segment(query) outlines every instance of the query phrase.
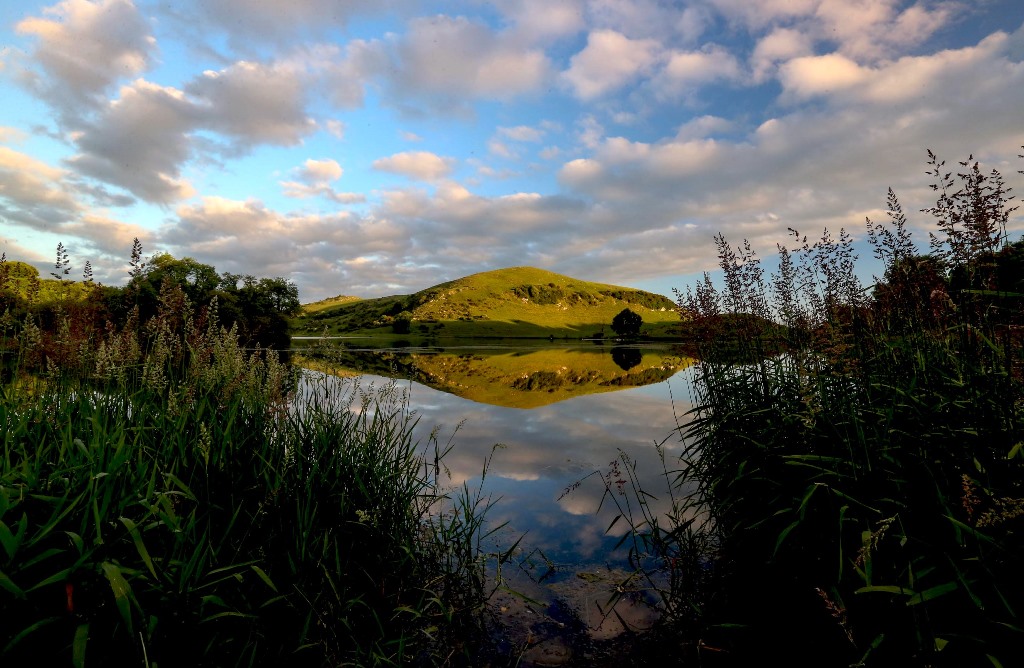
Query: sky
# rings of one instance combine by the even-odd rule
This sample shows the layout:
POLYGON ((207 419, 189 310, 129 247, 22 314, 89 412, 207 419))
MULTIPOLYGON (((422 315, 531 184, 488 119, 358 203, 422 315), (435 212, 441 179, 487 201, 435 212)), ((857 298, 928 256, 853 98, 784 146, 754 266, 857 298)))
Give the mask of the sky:
MULTIPOLYGON (((293 279, 304 303, 340 294, 370 297, 408 293, 476 272, 526 264, 590 280, 673 294, 716 265, 715 233, 770 256, 792 227, 812 237, 846 228, 867 260, 865 218, 884 220, 887 188, 897 191, 923 249, 933 222, 917 211, 933 202, 925 154, 931 148, 952 167, 971 156, 1024 191, 1024 20, 1022 0, 449 0, 441 3, 404 0, 65 0, 57 3, 5 0, 0 9, 0 251, 50 273, 58 242, 68 249, 74 278, 89 259, 97 281, 123 284, 134 237, 147 255, 165 251, 235 273, 293 279)), ((1018 237, 1024 226, 1018 210, 1010 226, 1018 237)))

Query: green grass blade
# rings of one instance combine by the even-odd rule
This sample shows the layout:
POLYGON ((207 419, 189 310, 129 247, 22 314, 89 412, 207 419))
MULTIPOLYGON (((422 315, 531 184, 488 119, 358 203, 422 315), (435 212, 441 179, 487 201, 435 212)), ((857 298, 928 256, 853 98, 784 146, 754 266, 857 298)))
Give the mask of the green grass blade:
POLYGON ((153 577, 157 579, 158 577, 151 558, 136 524, 128 518, 124 517, 120 517, 119 519, 123 525, 127 528, 140 557, 153 577))
POLYGON ((131 596, 131 588, 118 566, 110 562, 103 562, 101 565, 103 571, 107 578, 114 596, 115 602, 120 614, 128 629, 130 634, 133 629, 133 625, 130 596, 131 596))
POLYGON ((86 653, 89 637, 89 630, 90 626, 87 622, 79 625, 75 631, 72 647, 72 660, 74 668, 84 668, 86 664, 86 653))

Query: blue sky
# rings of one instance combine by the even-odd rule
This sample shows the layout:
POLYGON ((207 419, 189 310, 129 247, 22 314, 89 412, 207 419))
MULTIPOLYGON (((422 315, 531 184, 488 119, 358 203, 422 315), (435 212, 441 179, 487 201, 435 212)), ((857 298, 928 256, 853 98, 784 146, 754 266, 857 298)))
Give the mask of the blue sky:
MULTIPOLYGON (((924 154, 931 148, 952 165, 971 154, 1018 186, 1024 131, 1024 6, 1019 0, 510 0, 490 1, 334 0, 69 0, 0 3, 0 250, 49 271, 56 244, 63 241, 77 270, 89 259, 99 281, 122 283, 134 236, 148 253, 163 251, 213 264, 219 270, 291 278, 305 302, 343 293, 368 297, 415 291, 465 274, 526 264, 588 279, 672 293, 715 265, 713 235, 720 231, 737 244, 746 237, 765 256, 787 240, 787 226, 816 237, 826 227, 864 237, 864 218, 884 219, 886 188, 893 187, 911 213, 931 203, 924 154)), ((915 213, 919 245, 926 247, 929 220, 915 213)))

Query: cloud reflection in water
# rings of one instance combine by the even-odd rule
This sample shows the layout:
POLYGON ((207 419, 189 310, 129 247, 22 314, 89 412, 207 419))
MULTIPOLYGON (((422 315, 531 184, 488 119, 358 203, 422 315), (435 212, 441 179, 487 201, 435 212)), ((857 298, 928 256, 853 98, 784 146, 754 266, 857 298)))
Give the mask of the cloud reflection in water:
MULTIPOLYGON (((657 497, 650 505, 659 512, 668 510, 667 485, 654 443, 665 443, 671 468, 673 464, 671 452, 678 450, 677 420, 688 410, 692 372, 686 369, 665 382, 621 391, 588 395, 528 410, 480 404, 410 381, 399 381, 408 394, 411 408, 420 416, 415 436, 423 443, 436 427, 443 443, 454 433, 454 447, 445 461, 452 474, 452 485, 478 485, 483 464, 497 444, 484 487, 485 493, 499 500, 487 518, 496 525, 508 521, 507 536, 527 535, 523 544, 540 550, 555 563, 611 562, 610 549, 626 529, 626 523, 620 521, 607 536, 605 530, 617 513, 615 505, 607 501, 598 513, 605 485, 595 471, 607 472, 622 451, 635 464, 640 487, 657 497), (567 489, 582 480, 578 487, 566 494, 567 489)), ((365 375, 363 383, 388 383, 386 378, 365 375)))

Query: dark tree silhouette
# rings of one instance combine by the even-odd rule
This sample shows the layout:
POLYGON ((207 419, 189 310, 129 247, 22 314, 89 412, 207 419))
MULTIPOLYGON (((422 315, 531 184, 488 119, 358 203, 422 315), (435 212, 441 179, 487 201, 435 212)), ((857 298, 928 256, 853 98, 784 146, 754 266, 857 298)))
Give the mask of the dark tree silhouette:
POLYGON ((410 333, 413 318, 413 314, 406 310, 404 310, 395 315, 392 324, 392 328, 395 333, 402 334, 406 334, 410 333))
POLYGON ((627 308, 614 317, 611 324, 611 328, 619 337, 634 337, 638 335, 643 322, 642 317, 638 314, 627 308))
POLYGON ((632 347, 616 346, 611 349, 611 355, 614 362, 626 372, 642 363, 642 355, 641 351, 632 347))

